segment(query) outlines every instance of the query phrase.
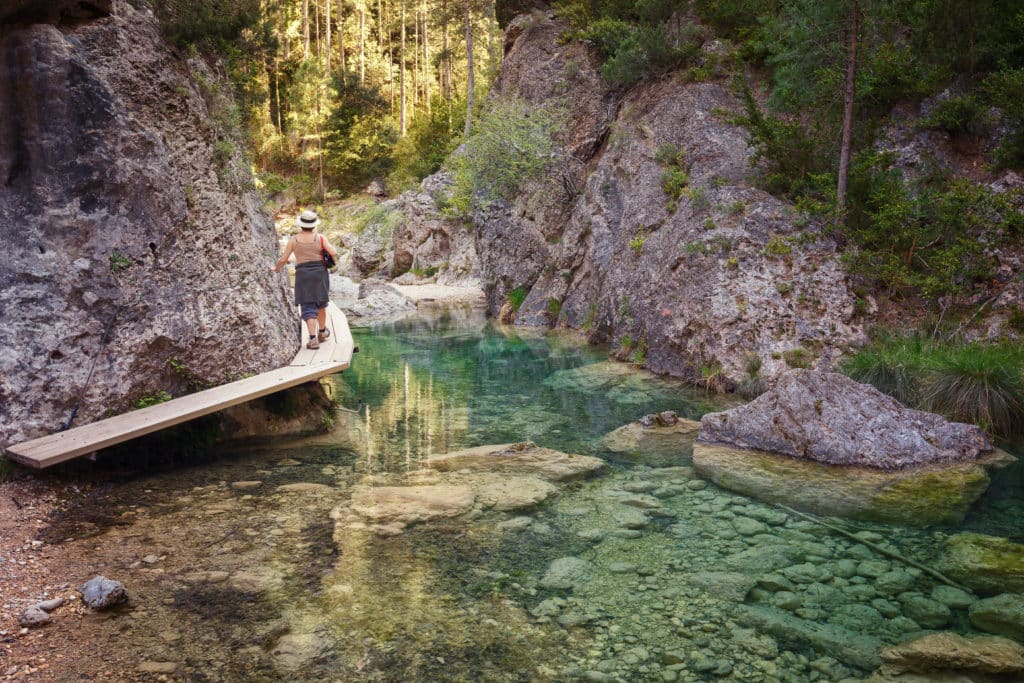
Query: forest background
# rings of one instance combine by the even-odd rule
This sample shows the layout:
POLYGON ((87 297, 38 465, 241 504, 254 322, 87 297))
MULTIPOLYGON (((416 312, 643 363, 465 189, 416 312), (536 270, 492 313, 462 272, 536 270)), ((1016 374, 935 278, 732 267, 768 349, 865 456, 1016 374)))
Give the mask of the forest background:
MULTIPOLYGON (((243 130, 256 177, 264 192, 315 205, 346 199, 379 178, 394 195, 439 169, 459 143, 469 150, 453 168, 456 197, 508 197, 525 175, 542 173, 551 148, 537 138, 557 135, 557 117, 491 101, 486 96, 501 64, 503 28, 518 14, 551 11, 568 21, 564 40, 585 40, 600 56, 608 92, 617 97, 654 79, 725 80, 743 103, 743 112, 721 114, 749 131, 760 188, 789 201, 807 221, 820 222, 841 247, 843 264, 857 288, 858 305, 879 296, 932 316, 914 323, 929 334, 907 342, 906 331, 859 353, 847 370, 912 404, 922 405, 918 379, 944 365, 953 367, 952 378, 973 377, 982 393, 1001 386, 1012 405, 973 420, 1004 427, 1024 413, 1024 356, 1019 345, 998 340, 983 347, 932 343, 957 338, 987 301, 985 288, 999 279, 997 252, 1018 249, 1024 234, 1021 187, 992 187, 995 176, 1024 164, 1024 8, 1016 0, 578 0, 150 0, 169 38, 185 50, 219 55, 229 67, 235 104, 222 110, 224 130, 243 130), (953 173, 937 163, 914 177, 900 171, 893 155, 874 144, 899 108, 913 111, 916 130, 945 132, 957 150, 979 162, 970 171, 953 173), (714 40, 721 44, 711 60, 705 47, 714 40), (492 144, 472 144, 484 134, 492 144)), ((667 150, 662 185, 669 199, 686 191, 685 162, 675 163, 667 150)), ((1007 324, 1016 335, 1024 334, 1024 311, 1016 309, 1007 324)), ((468 201, 447 208, 468 218, 477 205, 468 201)), ((226 134, 219 143, 226 158, 238 138, 226 134)))

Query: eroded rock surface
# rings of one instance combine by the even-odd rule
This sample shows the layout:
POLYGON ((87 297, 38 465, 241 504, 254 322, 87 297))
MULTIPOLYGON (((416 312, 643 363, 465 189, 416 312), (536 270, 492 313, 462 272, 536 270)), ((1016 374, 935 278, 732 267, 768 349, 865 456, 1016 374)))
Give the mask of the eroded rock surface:
POLYGON ((701 418, 700 442, 760 450, 833 465, 846 465, 891 470, 933 463, 976 462, 981 455, 993 452, 992 444, 980 429, 972 425, 953 423, 938 415, 909 409, 868 384, 862 384, 836 373, 794 370, 781 377, 772 389, 748 404, 723 412, 706 414, 701 418))
POLYGON ((242 155, 243 141, 217 125, 218 115, 232 106, 225 78, 198 56, 186 60, 168 46, 152 13, 135 2, 17 3, 24 11, 0 32, 0 235, 7 253, 0 263, 0 443, 13 443, 59 429, 77 408, 76 425, 96 419, 109 410, 125 411, 142 397, 162 390, 174 393, 192 384, 214 384, 284 364, 296 352, 296 334, 285 278, 267 272, 277 250, 273 226, 251 184, 251 173, 242 155), (260 343, 238 343, 239 332, 260 343))
POLYGON ((644 363, 654 371, 701 381, 701 368, 721 367, 721 380, 728 385, 742 381, 752 355, 760 358, 762 375, 772 378, 788 368, 786 359, 827 367, 847 344, 863 337, 854 317, 854 298, 836 257, 836 246, 817 225, 803 225, 791 206, 752 186, 748 136, 719 112, 741 109, 725 83, 664 78, 633 89, 622 99, 602 82, 596 56, 579 42, 560 40, 567 23, 537 14, 514 21, 507 34, 506 54, 492 97, 517 97, 535 106, 567 102, 568 123, 557 139, 563 161, 541 181, 523 184, 512 201, 499 202, 475 216, 475 241, 490 312, 497 316, 512 289, 521 287, 529 291, 516 316, 516 324, 564 325, 587 330, 589 340, 646 349, 644 363), (669 197, 662 188, 662 175, 673 166, 687 177, 679 197, 669 197))
POLYGON ((445 472, 464 470, 530 475, 551 481, 563 481, 584 478, 602 470, 606 465, 601 459, 590 456, 568 454, 537 446, 531 442, 476 447, 431 458, 425 465, 429 468, 445 472))
POLYGON ((891 669, 921 673, 948 671, 962 671, 1007 674, 1013 673, 1024 674, 1024 645, 999 637, 985 637, 967 638, 955 633, 944 632, 931 634, 882 650, 880 656, 891 669))

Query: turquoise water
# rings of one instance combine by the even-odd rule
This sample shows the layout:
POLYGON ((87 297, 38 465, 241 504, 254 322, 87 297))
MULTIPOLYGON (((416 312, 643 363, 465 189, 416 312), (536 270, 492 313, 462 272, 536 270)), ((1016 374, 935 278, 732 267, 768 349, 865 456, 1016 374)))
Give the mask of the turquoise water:
MULTIPOLYGON (((356 497, 411 481, 430 457, 470 446, 527 441, 569 453, 600 454, 599 438, 648 412, 670 409, 691 420, 736 402, 614 363, 573 337, 494 326, 475 311, 458 311, 353 331, 360 349, 351 369, 331 382, 337 409, 333 432, 310 438, 270 441, 155 475, 126 477, 54 521, 50 535, 89 554, 91 563, 128 584, 134 605, 113 618, 85 620, 77 633, 91 642, 116 641, 120 669, 132 672, 140 662, 172 662, 180 680, 425 681, 863 681, 878 664, 877 649, 933 628, 975 634, 966 611, 974 600, 912 566, 878 552, 879 547, 931 567, 956 529, 912 529, 838 521, 852 536, 709 485, 687 467, 653 468, 614 463, 594 479, 557 484, 558 494, 534 508, 504 512, 486 509, 413 526, 389 537, 370 532, 353 512, 356 497), (570 564, 577 569, 561 584, 555 575, 570 564)), ((964 525, 973 530, 1020 539, 1021 470, 1007 469, 964 525)), ((94 672, 95 663, 84 660, 71 666, 78 673, 94 672)))

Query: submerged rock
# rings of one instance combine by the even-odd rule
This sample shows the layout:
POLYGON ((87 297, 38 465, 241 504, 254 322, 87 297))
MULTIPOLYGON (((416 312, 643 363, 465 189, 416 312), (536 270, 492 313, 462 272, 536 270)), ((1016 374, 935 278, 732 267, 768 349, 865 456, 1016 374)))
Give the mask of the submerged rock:
POLYGON ((806 620, 775 609, 757 606, 742 605, 738 607, 737 621, 762 633, 766 633, 784 641, 801 643, 821 652, 827 652, 836 659, 850 665, 869 670, 875 669, 881 662, 877 654, 882 643, 878 638, 853 632, 843 627, 806 620))
POLYGON ((646 416, 635 422, 622 426, 603 437, 600 443, 600 448, 608 453, 613 459, 656 467, 666 467, 689 464, 692 460, 693 444, 701 427, 699 422, 678 418, 671 412, 673 419, 669 420, 662 417, 664 412, 651 416, 646 416))
POLYGON ((95 577, 84 584, 80 589, 84 603, 92 609, 101 610, 129 600, 126 588, 122 583, 100 575, 95 577))
POLYGON ((902 672, 927 673, 947 671, 993 673, 1003 674, 1024 673, 1024 646, 1004 638, 984 636, 970 639, 954 633, 943 632, 931 634, 882 650, 880 656, 887 666, 902 672))
POLYGON ((588 477, 607 466, 601 459, 590 456, 568 454, 537 446, 531 442, 483 446, 462 450, 431 458, 425 466, 445 473, 462 470, 529 475, 550 481, 566 481, 588 477))
POLYGON ((389 486, 373 487, 358 487, 353 493, 351 509, 360 516, 375 523, 385 525, 397 522, 406 525, 441 518, 456 517, 470 511, 475 501, 475 495, 469 486, 440 485, 393 487, 389 486))
POLYGON ((1024 595, 1007 593, 982 600, 972 605, 969 610, 969 617, 972 624, 978 629, 986 632, 1009 637, 1024 643, 1024 595))
POLYGON ((920 467, 896 472, 860 467, 839 467, 766 452, 698 443, 694 447, 693 459, 697 473, 720 486, 766 502, 786 504, 820 514, 912 526, 960 523, 972 503, 984 492, 990 481, 983 463, 965 463, 920 467))
POLYGON ((782 454, 826 464, 856 466, 892 470, 927 464, 977 461, 980 455, 993 451, 991 443, 980 429, 972 425, 951 422, 938 415, 909 409, 870 385, 858 383, 840 374, 795 370, 782 376, 771 390, 748 404, 723 412, 706 414, 702 419, 699 440, 704 443, 721 444, 782 454))
POLYGON ((585 582, 590 580, 592 573, 592 566, 590 562, 577 557, 564 557, 553 560, 539 584, 542 588, 554 590, 571 590, 585 582))
POLYGON ((1024 545, 1014 543, 1005 538, 989 536, 973 533, 959 533, 948 538, 945 554, 940 561, 941 571, 971 588, 986 594, 1013 592, 1024 593, 1024 545))

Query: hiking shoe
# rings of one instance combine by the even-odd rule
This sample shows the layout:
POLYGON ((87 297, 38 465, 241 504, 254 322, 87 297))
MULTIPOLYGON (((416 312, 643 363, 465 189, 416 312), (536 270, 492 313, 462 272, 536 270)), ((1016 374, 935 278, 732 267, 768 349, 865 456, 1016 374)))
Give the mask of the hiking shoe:
POLYGON ((323 342, 330 337, 330 330, 325 328, 319 331, 317 338, 319 342, 323 342))
POLYGON ((309 349, 318 349, 319 347, 319 341, 316 339, 311 339, 307 342, 306 347, 309 349))

